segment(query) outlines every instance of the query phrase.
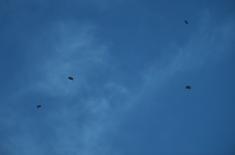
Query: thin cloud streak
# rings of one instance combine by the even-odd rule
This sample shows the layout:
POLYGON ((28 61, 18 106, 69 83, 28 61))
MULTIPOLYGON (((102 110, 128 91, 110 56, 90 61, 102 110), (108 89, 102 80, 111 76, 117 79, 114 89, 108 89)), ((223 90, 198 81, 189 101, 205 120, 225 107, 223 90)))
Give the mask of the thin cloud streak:
MULTIPOLYGON (((132 107, 137 106, 144 97, 152 92, 159 91, 162 86, 170 79, 181 72, 186 72, 193 69, 202 67, 214 59, 215 54, 218 55, 232 45, 233 36, 227 37, 227 34, 234 34, 234 23, 228 23, 212 28, 210 23, 211 19, 210 14, 202 20, 200 29, 192 37, 185 46, 177 48, 173 55, 165 55, 166 63, 152 63, 147 71, 139 74, 144 79, 139 85, 139 91, 135 94, 131 93, 130 88, 108 78, 100 80, 99 73, 106 74, 113 68, 110 58, 109 47, 97 41, 93 32, 96 27, 87 25, 81 26, 75 22, 59 22, 52 24, 53 26, 45 30, 49 35, 55 35, 57 39, 52 41, 53 47, 52 55, 46 59, 42 60, 37 70, 42 78, 36 80, 29 83, 25 88, 14 95, 12 102, 18 101, 23 103, 29 92, 43 93, 43 96, 51 98, 55 100, 44 104, 49 104, 52 108, 42 114, 45 116, 37 116, 28 118, 29 115, 21 114, 21 111, 4 123, 14 122, 18 117, 25 121, 24 125, 18 129, 19 134, 13 134, 8 138, 9 142, 13 147, 8 151, 12 154, 43 154, 84 154, 82 155, 107 154, 113 151, 106 140, 106 131, 115 127, 121 121, 116 114, 128 112, 132 107), (49 147, 44 145, 36 135, 42 129, 35 129, 33 133, 29 132, 35 124, 34 119, 39 117, 41 119, 38 124, 44 126, 43 129, 56 134, 48 138, 49 147), (66 79, 69 74, 75 75, 76 79, 71 82, 66 79), (227 46, 220 44, 221 40, 227 42, 227 46), (121 106, 113 106, 113 104, 118 104, 121 106), (92 82, 96 79, 96 85, 92 82), (119 99, 124 96, 124 100, 119 99), (23 137, 26 142, 22 142, 23 137), (27 150, 30 145, 31 150, 27 150), (49 32, 53 29, 52 33, 49 32)), ((20 126, 20 123, 16 123, 15 126, 20 126)), ((12 127, 15 125, 8 125, 12 127)))
POLYGON ((170 47, 164 50, 168 53, 164 56, 160 62, 156 58, 156 61, 149 65, 148 69, 142 74, 143 78, 142 85, 139 92, 133 96, 131 98, 128 104, 127 109, 132 109, 132 107, 142 103, 142 99, 146 98, 146 96, 151 95, 151 91, 157 93, 170 80, 176 76, 176 75, 188 72, 199 69, 204 66, 212 63, 216 63, 221 61, 231 54, 231 49, 235 40, 235 24, 233 20, 229 20, 225 23, 219 25, 213 26, 213 17, 208 10, 203 12, 201 16, 202 16, 199 24, 200 26, 191 37, 191 38, 184 46, 180 47, 172 43, 168 46, 170 47), (173 51, 175 52, 168 52, 173 51))
POLYGON ((116 100, 114 104, 118 104, 120 95, 127 95, 129 90, 125 87, 109 79, 102 80, 100 83, 95 84, 90 80, 100 80, 92 77, 99 74, 100 71, 105 73, 106 66, 110 66, 108 59, 108 50, 106 46, 96 43, 89 26, 80 27, 73 23, 56 23, 53 29, 57 29, 52 35, 58 36, 59 42, 54 43, 54 50, 52 56, 42 61, 38 68, 41 78, 37 81, 34 80, 14 95, 14 99, 9 101, 15 104, 14 102, 23 102, 27 97, 27 93, 37 92, 43 93, 43 96, 52 98, 51 103, 43 102, 45 110, 41 114, 45 116, 40 116, 43 121, 36 124, 39 128, 34 132, 27 132, 34 124, 36 117, 27 118, 29 114, 20 114, 22 111, 17 112, 16 116, 8 120, 8 122, 14 122, 17 117, 24 121, 25 126, 18 128, 19 134, 9 137, 12 148, 11 153, 14 154, 20 153, 25 154, 39 154, 46 152, 56 154, 76 154, 78 153, 86 155, 92 154, 98 150, 103 152, 106 149, 104 145, 100 148, 100 140, 106 129, 108 116, 113 110, 110 102, 116 100), (35 134, 41 130, 39 125, 43 125, 43 130, 55 133, 44 139, 48 141, 50 148, 40 143, 39 137, 35 134), (67 76, 71 74, 75 75, 76 79, 72 82, 67 80, 67 76), (27 138, 27 143, 21 143, 22 136, 27 138), (25 149, 30 142, 30 150, 25 149), (104 91, 110 92, 104 96, 104 91), (97 92, 97 87, 100 87, 99 92, 97 92), (36 150, 44 150, 42 153, 36 150), (89 95, 83 96, 84 92, 89 95), (73 29, 78 26, 80 28, 73 29), (53 109, 49 107, 54 107, 53 109))

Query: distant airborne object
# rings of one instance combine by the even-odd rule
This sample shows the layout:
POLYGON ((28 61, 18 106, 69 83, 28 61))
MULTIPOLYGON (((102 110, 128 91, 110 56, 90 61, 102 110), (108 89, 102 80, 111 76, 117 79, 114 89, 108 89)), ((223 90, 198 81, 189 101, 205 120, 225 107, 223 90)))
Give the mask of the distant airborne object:
POLYGON ((36 106, 37 108, 38 109, 42 107, 42 105, 38 105, 36 106))
POLYGON ((184 20, 185 25, 186 24, 189 24, 188 20, 184 20))
POLYGON ((74 77, 70 76, 67 78, 70 80, 74 80, 74 77))
POLYGON ((190 85, 186 85, 185 88, 186 89, 191 90, 191 86, 190 85))

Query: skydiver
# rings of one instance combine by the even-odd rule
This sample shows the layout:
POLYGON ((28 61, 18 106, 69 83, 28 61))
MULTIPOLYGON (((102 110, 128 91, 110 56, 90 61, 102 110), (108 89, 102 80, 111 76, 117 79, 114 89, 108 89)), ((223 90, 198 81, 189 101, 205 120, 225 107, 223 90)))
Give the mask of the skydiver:
POLYGON ((186 24, 189 24, 188 20, 184 20, 185 25, 186 24))
POLYGON ((74 80, 74 77, 70 76, 67 78, 70 80, 74 80))
POLYGON ((38 110, 39 109, 43 106, 41 105, 38 105, 36 106, 38 110))
POLYGON ((191 86, 190 85, 186 85, 185 88, 186 89, 191 90, 191 86))

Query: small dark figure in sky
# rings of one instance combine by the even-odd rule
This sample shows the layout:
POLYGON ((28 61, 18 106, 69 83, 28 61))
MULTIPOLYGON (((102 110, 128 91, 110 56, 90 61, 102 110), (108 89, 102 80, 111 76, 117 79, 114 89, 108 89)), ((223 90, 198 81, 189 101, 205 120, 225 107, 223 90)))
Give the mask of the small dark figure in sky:
POLYGON ((70 80, 74 80, 74 77, 70 76, 67 78, 70 80))
POLYGON ((186 24, 189 24, 188 20, 184 20, 185 25, 186 24))
POLYGON ((41 105, 38 105, 36 106, 38 110, 39 109, 43 106, 41 105))
POLYGON ((186 89, 191 90, 191 86, 190 85, 186 85, 185 88, 186 89))

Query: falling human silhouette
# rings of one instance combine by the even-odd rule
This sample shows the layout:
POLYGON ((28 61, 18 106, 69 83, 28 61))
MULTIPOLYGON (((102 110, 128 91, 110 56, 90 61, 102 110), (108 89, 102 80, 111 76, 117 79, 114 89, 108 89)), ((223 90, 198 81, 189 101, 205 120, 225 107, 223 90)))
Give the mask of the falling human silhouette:
POLYGON ((38 105, 36 106, 38 110, 39 109, 43 106, 41 105, 38 105))
POLYGON ((188 20, 184 20, 185 25, 186 24, 189 24, 188 20))
POLYGON ((192 87, 190 85, 186 85, 185 88, 186 89, 191 90, 192 87))
POLYGON ((67 78, 70 80, 74 80, 74 77, 70 76, 67 78))

